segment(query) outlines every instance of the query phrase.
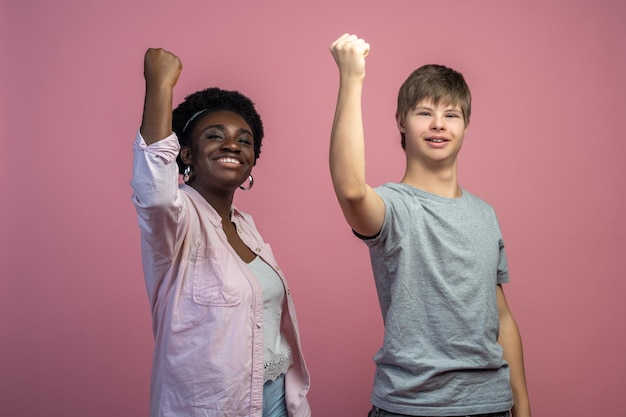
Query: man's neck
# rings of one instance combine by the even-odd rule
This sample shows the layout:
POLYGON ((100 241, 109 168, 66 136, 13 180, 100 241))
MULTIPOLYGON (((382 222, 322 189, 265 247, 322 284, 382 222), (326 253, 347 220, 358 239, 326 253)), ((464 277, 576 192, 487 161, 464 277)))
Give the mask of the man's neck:
POLYGON ((462 196, 462 190, 458 183, 456 164, 454 164, 434 169, 417 164, 407 168, 401 182, 430 193, 448 198, 457 198, 462 196))

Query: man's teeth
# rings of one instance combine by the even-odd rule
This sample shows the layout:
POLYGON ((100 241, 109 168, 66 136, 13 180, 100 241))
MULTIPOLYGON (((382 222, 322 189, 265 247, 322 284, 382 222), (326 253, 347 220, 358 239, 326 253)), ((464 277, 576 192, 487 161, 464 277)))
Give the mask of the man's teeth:
POLYGON ((444 140, 443 139, 433 138, 431 139, 430 140, 430 141, 440 143, 444 142, 444 140))
POLYGON ((241 162, 239 160, 232 158, 221 158, 220 161, 230 163, 240 164, 241 162))

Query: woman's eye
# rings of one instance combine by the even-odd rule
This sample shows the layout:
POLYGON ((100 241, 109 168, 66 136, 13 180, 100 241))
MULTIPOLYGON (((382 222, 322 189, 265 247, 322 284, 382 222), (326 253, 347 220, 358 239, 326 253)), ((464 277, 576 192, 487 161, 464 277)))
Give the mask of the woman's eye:
POLYGON ((219 135, 215 134, 211 134, 207 135, 208 140, 209 139, 216 140, 220 140, 223 138, 219 135))
POLYGON ((423 116, 428 116, 431 114, 427 112, 419 112, 418 115, 423 116))
POLYGON ((249 145, 252 143, 250 139, 245 137, 243 137, 239 139, 239 142, 242 143, 249 145))

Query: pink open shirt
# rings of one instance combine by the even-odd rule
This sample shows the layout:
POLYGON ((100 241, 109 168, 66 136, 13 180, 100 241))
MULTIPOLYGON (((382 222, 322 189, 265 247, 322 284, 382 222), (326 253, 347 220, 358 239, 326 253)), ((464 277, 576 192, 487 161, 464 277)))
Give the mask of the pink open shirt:
MULTIPOLYGON (((179 185, 176 158, 180 147, 175 134, 148 146, 138 132, 134 146, 133 199, 138 215, 141 237, 144 275, 151 308, 155 341, 151 387, 151 416, 206 416, 261 417, 264 375, 262 326, 263 302, 261 289, 253 273, 230 246, 222 229, 220 216, 198 192, 186 185, 179 185)), ((286 288, 286 307, 281 325, 293 352, 294 362, 285 376, 285 393, 289 415, 296 417, 311 416, 306 396, 311 382, 302 354, 295 310, 289 288, 268 244, 264 242, 257 230, 251 216, 232 207, 232 219, 243 242, 278 273, 286 288)))

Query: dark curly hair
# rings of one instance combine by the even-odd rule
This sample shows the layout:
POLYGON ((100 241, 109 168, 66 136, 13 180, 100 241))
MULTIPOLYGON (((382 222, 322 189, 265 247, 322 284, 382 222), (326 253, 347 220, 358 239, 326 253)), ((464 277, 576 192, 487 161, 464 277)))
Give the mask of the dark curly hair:
MULTIPOLYGON (((195 124, 201 117, 193 118, 185 130, 185 126, 192 116, 198 112, 203 110, 207 113, 218 111, 231 111, 241 116, 248 124, 252 130, 254 145, 255 164, 259 157, 261 150, 262 140, 264 136, 263 125, 261 118, 250 99, 237 91, 230 91, 221 89, 216 87, 212 87, 188 95, 173 111, 172 124, 172 128, 178 137, 179 142, 181 146, 191 146, 191 133, 195 124)), ((185 165, 178 156, 177 159, 180 173, 184 171, 185 165)))

